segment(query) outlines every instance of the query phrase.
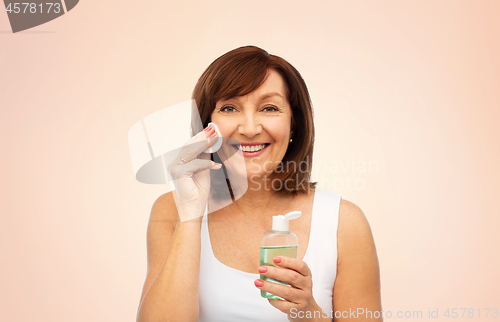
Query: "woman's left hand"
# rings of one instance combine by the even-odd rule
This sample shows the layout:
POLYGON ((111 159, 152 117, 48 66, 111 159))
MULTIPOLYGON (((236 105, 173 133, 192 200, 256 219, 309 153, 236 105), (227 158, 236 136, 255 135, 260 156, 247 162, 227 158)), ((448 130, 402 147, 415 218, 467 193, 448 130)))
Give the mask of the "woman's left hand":
MULTIPOLYGON (((311 272, 307 264, 303 261, 298 259, 285 256, 278 256, 273 258, 274 263, 280 267, 268 266, 263 266, 259 267, 259 273, 264 276, 288 283, 292 287, 258 279, 254 281, 255 286, 260 289, 282 298, 285 300, 275 299, 268 300, 274 307, 287 314, 289 321, 297 322, 300 321, 315 321, 314 319, 306 318, 306 316, 313 317, 315 311, 322 312, 322 310, 315 301, 312 294, 312 277, 311 272), (312 312, 307 315, 307 311, 312 312)), ((320 313, 316 313, 317 318, 320 313)))

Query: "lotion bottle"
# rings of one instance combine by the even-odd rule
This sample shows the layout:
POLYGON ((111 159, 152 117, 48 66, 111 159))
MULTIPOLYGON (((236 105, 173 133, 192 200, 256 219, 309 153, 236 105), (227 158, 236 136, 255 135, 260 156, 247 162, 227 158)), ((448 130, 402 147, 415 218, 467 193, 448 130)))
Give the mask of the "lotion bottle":
MULTIPOLYGON (((260 261, 260 266, 271 266, 280 267, 273 262, 273 258, 277 256, 284 256, 296 258, 297 254, 298 239, 295 234, 289 231, 289 220, 295 219, 300 217, 302 213, 299 211, 293 211, 285 215, 273 216, 272 229, 264 233, 261 240, 260 261)), ((283 285, 290 286, 289 284, 275 279, 260 275, 260 278, 265 281, 269 281, 283 285)), ((274 299, 281 299, 283 298, 261 290, 261 296, 265 298, 274 299)))

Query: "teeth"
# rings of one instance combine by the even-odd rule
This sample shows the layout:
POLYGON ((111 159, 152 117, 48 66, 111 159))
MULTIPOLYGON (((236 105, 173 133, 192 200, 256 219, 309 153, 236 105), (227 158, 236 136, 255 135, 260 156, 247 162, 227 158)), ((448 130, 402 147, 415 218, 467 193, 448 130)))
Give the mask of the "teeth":
POLYGON ((241 146, 241 145, 237 147, 240 151, 249 152, 254 152, 262 150, 266 145, 262 145, 248 146, 241 146))

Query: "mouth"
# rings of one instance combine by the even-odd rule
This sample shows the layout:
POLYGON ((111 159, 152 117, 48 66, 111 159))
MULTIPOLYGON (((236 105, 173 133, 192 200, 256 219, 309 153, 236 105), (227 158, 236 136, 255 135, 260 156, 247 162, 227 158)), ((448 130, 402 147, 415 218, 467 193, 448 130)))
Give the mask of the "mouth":
POLYGON ((249 157, 260 155, 270 144, 271 143, 260 143, 255 144, 241 143, 243 144, 236 144, 232 145, 237 151, 239 153, 249 157))

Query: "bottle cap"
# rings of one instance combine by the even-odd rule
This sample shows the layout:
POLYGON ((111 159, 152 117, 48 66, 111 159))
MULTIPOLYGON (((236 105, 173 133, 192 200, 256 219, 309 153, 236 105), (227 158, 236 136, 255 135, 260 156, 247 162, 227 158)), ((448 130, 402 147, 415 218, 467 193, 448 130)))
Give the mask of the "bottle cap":
POLYGON ((300 212, 302 211, 293 211, 284 215, 273 216, 272 230, 283 231, 288 231, 289 227, 289 220, 295 219, 300 217, 302 213, 300 212))
POLYGON ((206 150, 203 152, 208 153, 214 153, 218 151, 222 145, 223 141, 222 136, 216 124, 211 122, 207 125, 212 125, 213 129, 214 128, 217 135, 218 139, 215 144, 214 144, 206 150))

